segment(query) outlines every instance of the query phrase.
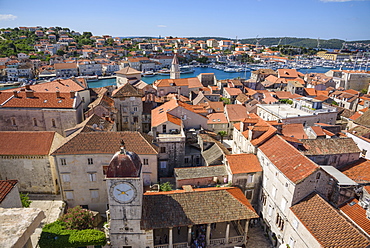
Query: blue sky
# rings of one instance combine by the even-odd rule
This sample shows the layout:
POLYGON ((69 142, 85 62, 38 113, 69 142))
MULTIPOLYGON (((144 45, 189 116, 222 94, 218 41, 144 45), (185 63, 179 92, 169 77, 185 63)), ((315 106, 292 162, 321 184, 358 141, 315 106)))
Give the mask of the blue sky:
POLYGON ((209 36, 232 38, 253 38, 257 36, 262 37, 293 37, 329 39, 336 38, 347 40, 359 40, 370 39, 370 0, 241 0, 197 0, 173 1, 155 0, 140 0, 136 1, 120 0, 89 0, 65 0, 61 1, 49 0, 0 0, 0 28, 27 26, 35 26, 50 27, 54 26, 67 27, 78 32, 89 31, 95 35, 130 36, 172 36, 176 37, 209 36))

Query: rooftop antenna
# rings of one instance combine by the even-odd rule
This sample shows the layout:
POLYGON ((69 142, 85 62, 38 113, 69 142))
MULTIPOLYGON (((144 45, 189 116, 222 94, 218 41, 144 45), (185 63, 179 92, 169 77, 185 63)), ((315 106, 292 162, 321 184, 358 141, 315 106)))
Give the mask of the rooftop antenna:
POLYGON ((320 49, 320 41, 318 37, 317 40, 317 49, 320 49))
POLYGON ((283 38, 280 38, 277 46, 279 46, 280 45, 283 38))
POLYGON ((259 46, 259 42, 263 39, 262 38, 258 38, 258 36, 257 34, 255 41, 256 39, 256 48, 260 47, 259 46))
POLYGON ((121 147, 120 145, 120 152, 121 154, 125 154, 126 155, 125 143, 123 139, 122 139, 120 143, 121 147))

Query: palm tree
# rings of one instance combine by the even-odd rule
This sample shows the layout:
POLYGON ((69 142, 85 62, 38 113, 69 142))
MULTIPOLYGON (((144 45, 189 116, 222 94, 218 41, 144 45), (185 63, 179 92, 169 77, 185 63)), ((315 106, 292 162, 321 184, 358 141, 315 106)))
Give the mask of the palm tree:
POLYGON ((227 132, 225 131, 219 131, 218 134, 221 138, 221 144, 223 142, 223 138, 227 135, 227 132))

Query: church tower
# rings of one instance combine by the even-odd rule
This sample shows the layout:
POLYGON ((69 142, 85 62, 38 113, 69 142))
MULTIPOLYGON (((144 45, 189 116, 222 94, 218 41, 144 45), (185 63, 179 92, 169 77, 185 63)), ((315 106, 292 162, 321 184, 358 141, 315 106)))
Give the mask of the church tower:
POLYGON ((173 60, 171 66, 170 75, 170 79, 179 79, 180 77, 180 71, 179 64, 176 54, 175 54, 173 58, 173 60))
POLYGON ((142 212, 143 196, 143 189, 142 166, 139 156, 135 153, 126 151, 125 146, 122 140, 120 151, 115 154, 110 162, 106 175, 106 179, 108 194, 109 213, 108 220, 110 229, 109 233, 110 237, 110 243, 111 247, 147 247, 145 240, 147 235, 145 231, 140 229, 140 224, 142 212))

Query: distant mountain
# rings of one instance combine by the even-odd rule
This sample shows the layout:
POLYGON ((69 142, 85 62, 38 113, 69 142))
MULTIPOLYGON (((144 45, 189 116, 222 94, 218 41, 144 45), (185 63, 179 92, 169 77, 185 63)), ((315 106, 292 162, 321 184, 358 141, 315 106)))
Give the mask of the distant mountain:
MULTIPOLYGON (((269 46, 278 45, 280 42, 280 45, 290 45, 298 47, 317 48, 318 46, 318 39, 306 38, 285 37, 265 38, 259 38, 259 45, 269 46)), ((359 43, 370 44, 370 40, 354 41, 348 41, 337 39, 328 39, 330 40, 319 39, 319 44, 320 48, 337 49, 341 49, 344 41, 349 46, 354 43, 359 43)), ((202 40, 213 39, 220 40, 225 39, 229 39, 231 38, 215 37, 188 37, 189 39, 202 40)), ((249 38, 245 39, 238 39, 238 41, 244 44, 256 44, 256 38, 249 38)), ((234 41, 236 39, 230 39, 234 41)))

